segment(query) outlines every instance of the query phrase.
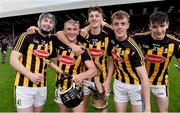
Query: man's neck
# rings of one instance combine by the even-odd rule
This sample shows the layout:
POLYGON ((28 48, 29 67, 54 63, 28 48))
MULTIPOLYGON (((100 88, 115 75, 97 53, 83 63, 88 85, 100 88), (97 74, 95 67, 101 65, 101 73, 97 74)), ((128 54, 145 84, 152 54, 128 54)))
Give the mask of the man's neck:
POLYGON ((123 37, 117 37, 115 38, 119 41, 123 41, 127 39, 128 37, 128 35, 124 35, 123 37))
POLYGON ((77 40, 72 41, 68 40, 72 43, 75 44, 77 44, 77 40))
POLYGON ((97 28, 91 28, 91 32, 93 35, 97 35, 100 34, 101 30, 101 28, 99 27, 97 28))
POLYGON ((46 37, 50 34, 46 32, 44 32, 40 30, 40 31, 37 32, 41 35, 41 36, 46 37))
POLYGON ((151 37, 155 40, 163 40, 165 36, 165 33, 164 36, 163 34, 161 38, 157 38, 151 34, 151 37))

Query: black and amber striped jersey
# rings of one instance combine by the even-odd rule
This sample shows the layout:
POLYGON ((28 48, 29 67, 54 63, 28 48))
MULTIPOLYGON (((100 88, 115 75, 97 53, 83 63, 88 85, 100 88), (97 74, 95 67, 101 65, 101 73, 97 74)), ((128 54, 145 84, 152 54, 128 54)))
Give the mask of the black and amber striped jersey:
MULTIPOLYGON (((109 41, 109 37, 108 33, 104 32, 106 31, 101 31, 100 34, 96 35, 94 35, 89 32, 86 38, 86 41, 83 43, 86 49, 88 49, 88 51, 90 54, 94 62, 100 67, 97 68, 101 68, 101 72, 97 75, 98 80, 102 83, 103 83, 105 79, 106 81, 107 75, 107 55, 108 57, 107 53, 109 41)), ((90 80, 93 81, 94 81, 94 79, 90 80)))
MULTIPOLYGON (((63 71, 69 75, 75 75, 79 74, 83 71, 82 68, 85 65, 83 65, 85 61, 90 60, 91 60, 91 58, 88 53, 86 49, 82 54, 76 54, 76 53, 72 51, 73 50, 61 42, 57 39, 55 42, 57 43, 53 43, 53 44, 56 49, 53 50, 53 55, 57 54, 56 55, 58 59, 57 62, 57 64, 63 71)), ((65 80, 60 82, 61 78, 65 77, 64 76, 63 74, 59 73, 55 74, 57 75, 56 82, 56 87, 60 87, 64 90, 67 90, 71 85, 71 81, 65 80)), ((77 41, 77 45, 82 45, 82 43, 78 42, 77 41)))
POLYGON ((125 40, 120 42, 120 41, 113 39, 115 40, 111 40, 112 45, 111 43, 110 45, 112 49, 111 52, 108 52, 109 55, 113 55, 112 56, 114 60, 114 75, 116 79, 124 83, 129 84, 140 84, 140 79, 137 73, 135 68, 140 66, 145 65, 144 57, 142 52, 138 46, 135 42, 131 37, 130 37, 125 40))
POLYGON ((180 41, 178 40, 174 37, 168 34, 166 34, 164 38, 161 40, 154 40, 151 36, 150 32, 145 32, 147 33, 139 33, 134 36, 134 40, 140 45, 145 55, 146 62, 146 66, 151 84, 156 85, 163 85, 168 83, 168 67, 171 60, 174 55, 175 55, 176 58, 180 58, 180 41))
POLYGON ((135 68, 138 67, 145 65, 145 63, 143 53, 135 41, 130 37, 123 41, 118 41, 115 37, 114 31, 109 27, 105 25, 103 28, 104 30, 110 34, 111 38, 110 37, 110 42, 109 47, 110 51, 108 51, 108 55, 112 56, 112 57, 114 60, 114 74, 113 74, 115 78, 116 79, 124 83, 129 84, 141 84, 140 81, 140 79, 137 73, 135 68))
POLYGON ((47 66, 42 58, 40 58, 34 55, 34 51, 37 50, 45 50, 51 54, 52 52, 52 41, 50 37, 43 37, 42 35, 38 34, 29 35, 25 32, 21 34, 16 43, 13 49, 14 50, 19 52, 22 53, 22 57, 20 58, 20 62, 29 70, 33 73, 41 73, 44 75, 44 79, 40 82, 40 84, 33 83, 28 77, 24 75, 19 72, 16 73, 15 86, 33 87, 42 87, 46 86, 46 70, 47 66))

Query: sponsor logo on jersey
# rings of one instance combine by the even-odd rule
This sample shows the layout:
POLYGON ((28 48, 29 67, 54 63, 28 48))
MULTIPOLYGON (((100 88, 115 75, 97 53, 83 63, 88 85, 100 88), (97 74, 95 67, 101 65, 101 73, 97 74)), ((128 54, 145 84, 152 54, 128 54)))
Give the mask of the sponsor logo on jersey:
POLYGON ((41 58, 46 58, 50 55, 49 52, 48 52, 45 50, 33 50, 33 55, 37 56, 41 58))
POLYGON ((98 57, 103 56, 104 52, 104 50, 92 48, 93 49, 89 49, 90 53, 92 57, 98 57))
POLYGON ((64 47, 60 45, 58 48, 64 50, 65 48, 64 47))
POLYGON ((119 62, 123 62, 123 59, 115 53, 117 53, 117 52, 113 50, 111 53, 112 53, 113 58, 119 62))
POLYGON ((150 61, 152 63, 160 63, 164 62, 166 58, 165 57, 152 54, 153 55, 146 55, 146 57, 145 57, 147 61, 150 61))
POLYGON ((76 60, 75 59, 68 56, 61 56, 63 55, 59 56, 59 61, 64 64, 73 65, 75 64, 76 60))

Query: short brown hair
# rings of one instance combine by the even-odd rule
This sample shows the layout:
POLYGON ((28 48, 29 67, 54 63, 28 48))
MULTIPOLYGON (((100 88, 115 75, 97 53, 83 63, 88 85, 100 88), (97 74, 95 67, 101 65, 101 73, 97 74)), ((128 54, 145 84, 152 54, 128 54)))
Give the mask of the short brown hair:
POLYGON ((113 20, 114 19, 118 19, 123 20, 121 19, 127 18, 129 22, 130 15, 129 17, 129 14, 127 12, 120 10, 114 13, 113 14, 111 17, 112 22, 113 20))
POLYGON ((92 11, 96 11, 100 13, 101 14, 103 14, 103 10, 99 7, 97 6, 93 6, 95 7, 90 7, 88 10, 88 14, 92 12, 92 11))
POLYGON ((165 22, 169 22, 169 19, 167 13, 161 12, 162 11, 158 12, 155 12, 150 15, 149 22, 153 24, 157 23, 160 24, 164 23, 165 22))

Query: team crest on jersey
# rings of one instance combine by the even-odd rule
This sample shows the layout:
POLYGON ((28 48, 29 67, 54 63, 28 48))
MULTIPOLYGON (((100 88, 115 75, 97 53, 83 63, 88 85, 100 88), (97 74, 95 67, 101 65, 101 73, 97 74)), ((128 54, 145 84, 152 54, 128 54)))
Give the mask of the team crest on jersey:
POLYGON ((64 50, 65 48, 64 47, 60 45, 58 48, 64 50))
POLYGON ((74 65, 76 61, 74 58, 67 56, 63 56, 61 54, 58 58, 61 63, 68 65, 74 65))
POLYGON ((143 44, 142 47, 148 49, 149 49, 149 45, 145 44, 143 44))
POLYGON ((117 52, 113 50, 111 51, 113 52, 111 52, 114 59, 118 61, 119 62, 123 62, 123 59, 115 53, 117 53, 117 52))
POLYGON ((93 46, 97 46, 98 40, 99 39, 92 39, 87 41, 93 45, 93 46))
POLYGON ((92 48, 93 49, 89 49, 90 53, 92 57, 98 57, 103 56, 104 52, 104 50, 92 48))
POLYGON ((41 39, 41 43, 42 47, 45 47, 46 41, 42 40, 41 39))
POLYGON ((152 54, 153 55, 146 55, 146 57, 145 57, 147 61, 151 62, 152 63, 160 63, 164 62, 166 58, 165 57, 152 54))
POLYGON ((34 39, 33 38, 33 42, 39 44, 40 42, 38 40, 34 39))

